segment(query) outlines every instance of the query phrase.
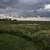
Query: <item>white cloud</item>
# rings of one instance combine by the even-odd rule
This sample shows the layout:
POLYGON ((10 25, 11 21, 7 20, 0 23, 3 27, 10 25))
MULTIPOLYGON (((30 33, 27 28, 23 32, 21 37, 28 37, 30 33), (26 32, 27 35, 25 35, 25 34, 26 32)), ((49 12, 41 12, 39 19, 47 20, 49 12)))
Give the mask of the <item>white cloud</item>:
POLYGON ((46 4, 48 5, 45 5, 44 9, 50 9, 50 4, 46 4))
POLYGON ((44 5, 44 8, 37 9, 36 11, 43 12, 41 13, 46 12, 50 11, 50 4, 46 4, 48 5, 44 5))

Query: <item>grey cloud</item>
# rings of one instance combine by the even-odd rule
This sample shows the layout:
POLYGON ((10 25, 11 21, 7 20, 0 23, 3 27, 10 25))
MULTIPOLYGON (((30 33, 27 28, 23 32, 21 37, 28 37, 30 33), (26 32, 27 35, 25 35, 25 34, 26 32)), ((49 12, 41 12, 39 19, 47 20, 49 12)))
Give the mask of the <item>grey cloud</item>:
MULTIPOLYGON (((15 13, 19 16, 34 16, 43 14, 43 13, 47 11, 43 10, 45 11, 37 11, 38 9, 43 8, 45 8, 43 7, 47 4, 50 4, 50 0, 7 0, 9 1, 5 0, 0 0, 0 13, 5 13, 5 14, 9 12, 10 13, 15 13), (6 10, 8 9, 6 8, 12 8, 10 9, 6 10), (1 10, 2 9, 4 10, 1 10), (40 12, 40 13, 39 14, 39 12, 40 12)), ((48 11, 47 12, 48 14, 48 11)))
POLYGON ((14 5, 18 3, 18 0, 8 0, 10 1, 4 0, 0 0, 0 8, 12 7, 16 6, 14 5))

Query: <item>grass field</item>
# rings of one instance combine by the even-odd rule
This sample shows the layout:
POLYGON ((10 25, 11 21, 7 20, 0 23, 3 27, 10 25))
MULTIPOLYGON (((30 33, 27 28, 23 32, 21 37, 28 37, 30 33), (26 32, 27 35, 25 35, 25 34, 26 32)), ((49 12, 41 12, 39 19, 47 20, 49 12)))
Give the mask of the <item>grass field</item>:
POLYGON ((11 21, 0 21, 0 50, 50 50, 50 22, 40 22, 42 21, 38 22, 39 21, 35 22, 25 22, 27 21, 22 22, 22 21, 18 23, 19 22, 13 21, 9 22, 11 21))

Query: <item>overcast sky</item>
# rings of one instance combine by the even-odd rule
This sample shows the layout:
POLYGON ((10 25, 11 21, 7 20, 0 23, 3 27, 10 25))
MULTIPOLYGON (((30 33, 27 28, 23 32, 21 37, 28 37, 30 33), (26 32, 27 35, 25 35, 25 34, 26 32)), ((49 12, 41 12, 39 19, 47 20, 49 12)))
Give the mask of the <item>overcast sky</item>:
POLYGON ((10 14, 14 15, 14 14, 18 16, 38 16, 36 15, 43 16, 48 16, 46 17, 50 16, 50 0, 0 0, 0 14, 10 14))

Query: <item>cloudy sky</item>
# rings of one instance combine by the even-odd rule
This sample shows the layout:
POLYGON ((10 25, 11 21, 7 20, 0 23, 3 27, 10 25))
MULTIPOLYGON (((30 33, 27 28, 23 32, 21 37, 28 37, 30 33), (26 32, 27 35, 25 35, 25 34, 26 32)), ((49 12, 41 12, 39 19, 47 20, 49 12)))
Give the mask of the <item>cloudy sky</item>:
POLYGON ((49 17, 50 15, 50 0, 0 0, 0 14, 10 14, 20 16, 37 16, 37 15, 41 16, 45 16, 49 17))

